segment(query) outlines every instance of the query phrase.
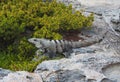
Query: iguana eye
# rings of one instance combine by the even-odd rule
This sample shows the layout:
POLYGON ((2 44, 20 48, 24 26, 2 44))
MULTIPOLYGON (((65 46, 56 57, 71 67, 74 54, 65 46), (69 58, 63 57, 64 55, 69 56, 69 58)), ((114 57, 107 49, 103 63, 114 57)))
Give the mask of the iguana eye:
POLYGON ((37 42, 40 40, 36 38, 35 39, 34 37, 34 41, 37 42))
POLYGON ((35 38, 34 41, 37 41, 35 38))

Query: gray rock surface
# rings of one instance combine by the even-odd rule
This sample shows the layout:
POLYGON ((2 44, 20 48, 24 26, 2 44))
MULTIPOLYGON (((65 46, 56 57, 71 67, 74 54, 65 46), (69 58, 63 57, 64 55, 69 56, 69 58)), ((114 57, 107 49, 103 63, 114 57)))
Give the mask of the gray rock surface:
POLYGON ((120 7, 120 1, 118 0, 98 0, 100 1, 96 0, 90 0, 92 1, 84 0, 77 0, 80 1, 83 6, 88 7, 101 7, 106 8, 106 7, 110 9, 114 8, 118 7, 116 8, 120 7))
MULTIPOLYGON (((120 25, 119 27, 120 23, 120 4, 119 6, 120 2, 119 4, 120 1, 116 0, 118 1, 113 0, 109 0, 110 4, 109 5, 105 3, 102 2, 107 1, 108 0, 106 0, 100 0, 102 1, 97 1, 102 3, 97 3, 102 5, 100 5, 92 4, 92 6, 85 6, 84 9, 85 7, 85 12, 84 14, 92 12, 95 13, 95 20, 93 24, 93 28, 94 26, 93 31, 98 35, 104 35, 104 40, 101 44, 107 49, 105 50, 113 50, 111 51, 118 53, 116 54, 120 54, 120 45, 119 47, 120 43, 120 25), (104 6, 105 5, 107 6, 104 6)), ((96 4, 97 2, 96 0, 95 0, 92 1, 94 2, 95 1, 96 4)), ((90 4, 92 3, 88 3, 90 4)))
POLYGON ((9 73, 7 77, 6 75, 1 81, 0 79, 0 82, 43 82, 43 81, 40 75, 34 73, 30 73, 23 71, 17 71, 19 72, 9 73))
POLYGON ((119 56, 115 56, 114 53, 110 52, 95 52, 97 53, 92 53, 80 54, 72 56, 68 59, 54 60, 47 61, 43 62, 37 66, 37 70, 36 68, 35 73, 39 73, 42 77, 45 82, 58 82, 56 81, 63 82, 104 82, 103 79, 107 78, 107 81, 109 78, 109 81, 108 82, 112 81, 110 82, 119 82, 120 80, 119 75, 120 77, 119 67, 120 69, 120 64, 117 63, 120 63, 120 58, 119 56), (112 65, 114 66, 110 67, 108 67, 112 65), (108 56, 109 53, 109 58, 108 56))
POLYGON ((3 77, 8 75, 8 74, 12 72, 13 71, 7 70, 0 68, 0 79, 4 78, 3 77))

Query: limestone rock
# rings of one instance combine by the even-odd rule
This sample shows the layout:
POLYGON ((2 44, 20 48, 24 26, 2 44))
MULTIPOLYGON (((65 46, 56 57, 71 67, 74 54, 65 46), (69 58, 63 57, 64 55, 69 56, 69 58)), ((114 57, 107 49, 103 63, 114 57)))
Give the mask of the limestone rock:
POLYGON ((6 75, 1 81, 0 79, 0 82, 43 82, 41 77, 40 76, 40 75, 34 73, 30 73, 23 71, 19 71, 14 73, 9 73, 7 77, 6 75))
MULTIPOLYGON (((103 36, 104 34, 104 39, 101 44, 103 44, 103 45, 107 50, 109 49, 117 53, 118 54, 120 54, 120 45, 119 47, 120 43, 120 10, 119 5, 120 7, 119 3, 120 1, 116 1, 110 0, 107 2, 108 1, 106 0, 106 2, 104 3, 101 3, 105 1, 105 0, 98 1, 94 0, 93 1, 93 2, 95 1, 95 3, 102 4, 98 6, 95 4, 91 5, 93 6, 88 6, 86 5, 85 11, 91 13, 91 12, 95 13, 95 17, 93 25, 94 29, 93 27, 94 32, 98 35, 102 35, 103 36), (109 5, 105 3, 108 3, 110 2, 110 4, 109 5), (107 7, 104 6, 106 5, 107 7), (117 6, 114 6, 115 5, 117 6)), ((92 3, 87 2, 90 4, 92 3)))
POLYGON ((110 52, 97 52, 95 53, 89 53, 76 55, 71 57, 72 58, 67 59, 63 58, 65 59, 55 60, 45 61, 38 65, 36 71, 35 69, 35 73, 36 73, 40 74, 44 81, 47 82, 58 82, 56 81, 63 82, 88 82, 86 81, 91 82, 119 82, 120 80, 119 75, 120 77, 120 71, 119 73, 120 68, 120 64, 117 63, 120 63, 120 56, 118 56, 116 57, 114 53, 110 52), (112 67, 109 67, 110 66, 112 67))
POLYGON ((95 7, 93 6, 98 7, 102 7, 100 6, 105 7, 106 7, 110 8, 119 7, 120 5, 120 1, 118 0, 98 0, 100 1, 96 0, 90 0, 92 1, 84 0, 79 0, 83 6, 84 5, 86 7, 95 7), (112 7, 111 6, 112 4, 112 7))
POLYGON ((7 70, 0 68, 0 79, 4 78, 3 77, 8 75, 8 74, 12 72, 13 71, 7 70))

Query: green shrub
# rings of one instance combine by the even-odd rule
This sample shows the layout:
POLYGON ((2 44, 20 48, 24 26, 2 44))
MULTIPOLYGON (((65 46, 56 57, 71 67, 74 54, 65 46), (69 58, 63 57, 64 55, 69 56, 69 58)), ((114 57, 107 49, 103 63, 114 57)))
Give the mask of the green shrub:
POLYGON ((0 52, 0 67, 7 69, 10 69, 9 66, 11 64, 11 60, 15 60, 13 61, 17 60, 17 57, 16 59, 17 55, 11 54, 9 54, 5 52, 0 52))
POLYGON ((11 65, 10 63, 9 68, 10 69, 14 71, 21 71, 19 70, 26 71, 33 72, 36 68, 37 65, 43 61, 48 60, 48 58, 47 57, 43 57, 40 59, 38 60, 40 61, 32 61, 23 59, 19 57, 18 60, 19 61, 11 61, 11 65))
POLYGON ((43 61, 45 60, 49 60, 48 59, 47 57, 43 57, 38 61, 32 61, 24 58, 16 54, 9 53, 9 54, 4 52, 0 52, 0 67, 1 67, 5 69, 9 69, 13 71, 18 71, 22 70, 26 71, 33 72, 37 65, 43 61))
POLYGON ((57 2, 53 0, 52 2, 43 2, 40 0, 7 0, 9 1, 4 1, 1 3, 0 4, 0 44, 2 48, 0 49, 3 49, 3 45, 5 48, 14 43, 19 42, 19 40, 23 37, 28 37, 32 36, 41 38, 60 39, 62 39, 62 32, 65 31, 65 32, 71 30, 79 30, 82 28, 89 27, 92 25, 93 17, 91 14, 89 17, 87 17, 81 14, 81 12, 73 10, 71 5, 69 6, 68 7, 61 3, 58 4, 57 2))
POLYGON ((18 47, 19 52, 18 50, 19 53, 17 54, 24 58, 28 58, 32 57, 33 58, 34 57, 33 53, 34 55, 36 50, 37 50, 35 46, 32 45, 34 44, 30 44, 27 40, 28 39, 24 38, 20 41, 20 43, 18 47))
POLYGON ((87 17, 82 14, 81 12, 73 10, 71 4, 70 6, 66 6, 62 3, 58 3, 55 1, 54 0, 51 2, 45 1, 47 2, 42 2, 42 0, 1 0, 0 3, 0 52, 4 52, 6 53, 2 53, 3 57, 1 55, 0 61, 3 61, 1 60, 5 59, 6 62, 0 63, 0 67, 11 68, 9 69, 16 70, 23 70, 25 66, 25 70, 32 70, 31 66, 33 66, 37 64, 34 62, 30 62, 30 60, 34 57, 36 49, 33 45, 27 42, 27 39, 33 37, 43 38, 56 39, 62 39, 64 32, 67 32, 71 30, 80 30, 83 28, 87 29, 87 28, 91 26, 93 21, 93 14, 87 17), (16 61, 16 59, 18 60, 20 61, 16 61), (9 59, 6 59, 4 58, 8 58, 9 59))
POLYGON ((34 58, 35 54, 35 52, 37 49, 33 44, 29 43, 25 37, 22 37, 24 38, 20 38, 22 39, 18 42, 9 46, 8 45, 7 51, 4 52, 7 52, 8 54, 11 53, 16 54, 25 59, 30 59, 34 58))
POLYGON ((62 32, 66 32, 72 30, 81 30, 83 28, 87 28, 91 26, 93 21, 93 14, 91 14, 91 15, 87 17, 82 14, 82 13, 78 11, 74 11, 74 12, 73 14, 73 10, 71 5, 67 7, 61 3, 59 4, 58 4, 55 1, 51 2, 49 5, 48 3, 48 7, 45 8, 47 12, 48 10, 49 14, 47 13, 44 14, 43 17, 39 18, 40 24, 41 27, 37 26, 36 26, 34 34, 34 37, 43 38, 58 39, 62 39, 62 32))

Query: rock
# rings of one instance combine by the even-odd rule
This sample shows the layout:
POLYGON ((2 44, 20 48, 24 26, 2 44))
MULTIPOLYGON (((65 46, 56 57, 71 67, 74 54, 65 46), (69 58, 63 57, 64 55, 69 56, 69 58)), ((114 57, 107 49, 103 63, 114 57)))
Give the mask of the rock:
POLYGON ((55 81, 64 82, 88 82, 86 81, 91 82, 119 82, 120 78, 118 77, 120 76, 119 72, 120 68, 118 63, 120 63, 120 56, 116 57, 114 53, 110 52, 97 52, 95 53, 90 53, 75 55, 68 59, 64 58, 59 60, 55 60, 45 61, 38 65, 35 71, 35 73, 36 73, 40 74, 44 81, 47 82, 57 82, 55 81), (110 68, 108 67, 109 65, 111 66, 110 68), (111 67, 113 66, 110 65, 114 65, 116 66, 111 67), (108 55, 109 53, 109 57, 108 55), (116 65, 114 64, 118 64, 116 65), (108 70, 112 70, 110 71, 108 70), (114 71, 115 69, 115 73, 114 71), (113 73, 112 71, 113 70, 113 73))
POLYGON ((3 77, 8 75, 8 74, 12 72, 12 71, 0 68, 0 79, 4 78, 3 77))
POLYGON ((104 7, 105 8, 106 7, 110 9, 117 7, 119 7, 120 5, 120 1, 118 0, 98 0, 100 1, 96 0, 89 1, 87 0, 79 0, 83 6, 88 7, 104 7), (111 6, 112 6, 112 7, 111 8, 111 6))
POLYGON ((115 29, 114 27, 115 31, 116 31, 120 33, 120 25, 119 23, 116 27, 115 29))
POLYGON ((104 74, 105 75, 111 79, 112 79, 117 82, 120 82, 120 70, 119 72, 120 68, 120 63, 115 63, 117 64, 111 64, 103 68, 102 70, 104 74))
POLYGON ((118 81, 113 81, 109 79, 105 78, 100 82, 116 82, 118 81))
POLYGON ((40 76, 40 75, 34 73, 30 73, 23 71, 17 71, 19 72, 10 73, 1 80, 0 81, 1 82, 43 82, 41 77, 40 76))
POLYGON ((76 82, 85 82, 85 76, 81 74, 80 74, 81 72, 77 70, 65 70, 63 71, 61 70, 61 71, 57 72, 57 74, 56 73, 54 74, 49 75, 48 78, 46 78, 46 80, 47 82, 57 82, 58 81, 58 82, 74 82, 75 80, 76 82), (73 76, 72 74, 74 74, 73 76), (68 78, 68 77, 70 77, 68 78), (79 72, 80 72, 80 73, 79 72), (72 75, 72 76, 71 75, 72 75))
POLYGON ((85 48, 79 48, 73 49, 73 53, 77 54, 86 53, 95 53, 96 49, 91 48, 87 47, 83 47, 85 48))
MULTIPOLYGON (((87 9, 84 11, 91 13, 91 12, 95 13, 95 17, 93 25, 93 29, 91 29, 95 31, 94 32, 98 35, 104 35, 104 39, 101 44, 103 44, 103 45, 108 51, 108 48, 114 52, 118 54, 120 54, 120 46, 119 48, 120 42, 120 22, 119 24, 120 20, 120 10, 118 3, 114 3, 117 1, 114 2, 113 0, 113 3, 112 2, 111 5, 107 5, 109 7, 104 7, 105 4, 102 3, 100 7, 100 5, 98 6, 94 4, 94 6, 93 4, 91 8, 90 5, 88 8, 88 6, 84 9, 87 9), (116 6, 113 6, 112 4, 116 4, 116 5, 116 6), (110 8, 111 6, 112 5, 112 7, 113 8, 110 8)), ((97 2, 98 1, 93 0, 93 1, 97 2)), ((103 0, 102 0, 103 2, 105 1, 103 0)), ((112 1, 112 0, 110 0, 110 2, 112 1)))

